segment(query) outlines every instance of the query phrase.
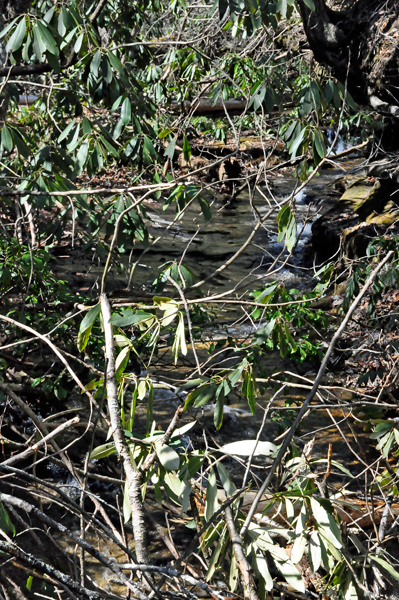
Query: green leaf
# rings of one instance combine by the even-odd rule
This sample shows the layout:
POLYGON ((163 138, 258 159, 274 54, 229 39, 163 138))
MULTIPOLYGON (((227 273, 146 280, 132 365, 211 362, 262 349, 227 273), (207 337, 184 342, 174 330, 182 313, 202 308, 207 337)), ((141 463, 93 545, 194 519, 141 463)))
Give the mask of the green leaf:
POLYGON ((88 156, 89 147, 89 143, 87 139, 82 142, 76 155, 75 166, 75 173, 76 175, 80 175, 82 173, 86 163, 88 156))
POLYGON ((104 458, 113 454, 116 453, 116 450, 114 442, 109 442, 107 443, 99 446, 92 451, 90 457, 91 460, 104 458))
POLYGON ((219 558, 221 554, 223 547, 225 543, 226 536, 225 529, 223 533, 220 537, 209 562, 209 564, 205 579, 207 582, 211 579, 214 574, 218 564, 219 558))
POLYGON ((187 355, 187 348, 185 338, 185 334, 184 319, 183 314, 180 310, 179 315, 179 322, 177 327, 175 336, 172 348, 172 353, 174 357, 176 365, 178 359, 179 349, 180 348, 182 354, 185 356, 187 355))
POLYGON ((165 444, 161 445, 158 441, 155 446, 156 453, 163 467, 168 471, 178 471, 180 464, 180 459, 178 453, 169 446, 165 444))
POLYGON ((115 70, 121 75, 125 74, 124 73, 124 68, 122 64, 112 51, 110 51, 108 55, 109 62, 110 62, 114 70, 115 70))
POLYGON ((1 530, 7 534, 14 536, 16 532, 15 528, 10 519, 7 511, 4 506, 2 502, 0 502, 0 530, 1 530))
POLYGON ((172 140, 167 147, 164 152, 164 154, 165 156, 170 158, 170 160, 173 160, 174 152, 175 152, 176 140, 172 140))
POLYGON ((295 139, 291 142, 288 148, 289 153, 291 156, 291 160, 296 157, 296 153, 304 138, 307 129, 306 127, 302 129, 301 129, 299 133, 295 139))
POLYGON ((338 526, 332 515, 325 510, 320 501, 312 497, 311 500, 311 506, 314 517, 319 527, 319 533, 331 543, 335 548, 339 549, 342 547, 341 534, 338 526))
POLYGON ((11 152, 13 148, 13 142, 11 134, 11 130, 5 125, 4 125, 1 132, 1 144, 4 150, 8 151, 6 152, 11 152))
POLYGON ((203 214, 206 221, 210 221, 212 218, 212 214, 208 203, 203 197, 199 196, 198 197, 198 201, 200 205, 203 214))
POLYGON ((91 308, 89 310, 86 314, 81 323, 79 331, 81 332, 85 331, 88 327, 92 326, 95 320, 101 309, 101 306, 99 302, 98 304, 97 304, 91 308))
POLYGON ((313 0, 304 0, 304 2, 308 8, 312 11, 315 11, 315 6, 313 0))
POLYGON ((31 591, 32 586, 33 582, 33 577, 34 576, 30 575, 27 580, 26 585, 26 589, 29 591, 31 591))
POLYGON ((101 137, 101 141, 110 154, 116 158, 119 158, 119 153, 117 149, 111 144, 109 142, 105 137, 101 137))
POLYGON ((95 53, 92 60, 90 64, 90 72, 96 77, 97 77, 99 68, 101 63, 101 51, 99 48, 95 53))
POLYGON ((83 41, 84 37, 84 33, 82 31, 76 40, 74 47, 74 51, 78 54, 82 46, 83 41))
POLYGON ((216 429, 218 429, 222 426, 223 420, 223 412, 225 399, 224 386, 224 382, 218 386, 215 396, 216 398, 216 403, 214 415, 214 424, 216 429))
POLYGON ((217 469, 219 474, 220 480, 226 493, 227 497, 231 496, 235 493, 237 488, 231 480, 229 473, 225 466, 221 462, 217 462, 217 469))
POLYGON ((200 407, 210 402, 214 399, 216 390, 216 384, 208 384, 208 383, 199 387, 188 395, 184 408, 185 410, 194 403, 194 408, 200 407))
POLYGON ((282 561, 275 559, 275 563, 277 567, 280 571, 286 580, 289 585, 298 591, 304 593, 306 591, 304 582, 298 570, 295 566, 290 560, 282 561))
POLYGON ((166 137, 170 134, 174 132, 173 131, 169 129, 163 129, 158 135, 158 139, 162 139, 166 137))
POLYGON ((150 313, 140 310, 133 312, 132 309, 128 309, 121 314, 113 314, 109 322, 113 325, 120 327, 126 327, 132 325, 138 325, 150 321, 154 319, 154 315, 150 313))
POLYGON ((216 475, 213 468, 211 468, 209 473, 206 493, 205 518, 206 521, 209 521, 214 514, 219 508, 217 493, 217 486, 216 475))
POLYGON ((77 347, 80 352, 84 350, 87 345, 90 335, 92 327, 97 317, 100 312, 101 308, 99 303, 90 309, 85 316, 81 323, 79 330, 77 341, 77 347))
POLYGON ((157 153, 150 138, 146 135, 144 135, 143 152, 143 159, 146 164, 150 164, 155 161, 156 161, 157 157, 157 153))
POLYGON ((75 120, 72 120, 65 128, 58 138, 58 142, 62 142, 69 134, 72 130, 75 124, 75 120))
MULTIPOLYGON (((146 422, 146 432, 149 433, 153 419, 153 408, 154 392, 154 388, 151 380, 147 383, 149 383, 149 390, 147 403, 146 422)), ((173 439, 173 434, 172 437, 173 439)))
POLYGON ((129 98, 125 98, 122 105, 121 110, 121 122, 125 125, 129 123, 131 118, 131 104, 129 98))
POLYGON ((395 580, 399 581, 399 573, 392 566, 392 565, 385 560, 380 557, 380 556, 369 554, 369 558, 383 567, 395 580))
POLYGON ((197 424, 197 420, 190 422, 174 431, 171 437, 171 439, 177 437, 177 438, 184 435, 190 430, 197 424))
POLYGON ((303 555, 305 551, 307 540, 305 535, 301 535, 295 539, 294 544, 291 551, 291 559, 294 564, 296 564, 301 560, 303 555))
POLYGON ((50 23, 53 17, 55 10, 55 6, 52 6, 45 14, 43 18, 44 21, 48 24, 50 23))
POLYGON ((28 158, 30 154, 30 151, 24 139, 21 135, 18 130, 14 129, 13 128, 12 135, 13 139, 18 151, 24 158, 28 158))
POLYGON ((44 56, 46 51, 46 47, 42 39, 38 26, 38 22, 35 22, 32 27, 33 37, 33 49, 34 53, 39 61, 40 62, 44 62, 44 56))
POLYGON ((312 569, 315 574, 321 566, 321 548, 320 539, 317 531, 315 529, 311 534, 309 542, 309 556, 311 560, 312 569))
POLYGON ((63 6, 58 16, 57 24, 57 28, 59 35, 63 38, 65 35, 67 30, 66 25, 66 21, 67 23, 65 16, 66 10, 63 6))
POLYGON ((259 574, 262 578, 264 582, 264 586, 266 591, 271 591, 274 586, 273 578, 271 577, 266 559, 262 554, 255 554, 255 567, 259 574))
POLYGON ((37 21, 38 36, 40 35, 41 40, 47 51, 54 56, 58 56, 59 50, 54 38, 47 27, 43 23, 42 21, 37 21))
POLYGON ((115 362, 115 376, 117 381, 118 381, 125 370, 130 356, 130 348, 129 346, 125 346, 118 355, 115 362))
POLYGON ((184 157, 187 162, 189 162, 191 155, 191 147, 188 140, 186 136, 184 136, 183 149, 184 157))
POLYGON ((165 309, 163 317, 161 319, 161 323, 163 327, 165 327, 172 323, 178 314, 178 304, 172 303, 171 304, 170 303, 166 309, 165 309))
POLYGON ((276 319, 271 319, 267 324, 259 329, 255 334, 253 338, 252 345, 255 346, 259 346, 266 342, 270 337, 273 331, 276 319))
POLYGON ((26 20, 24 15, 9 39, 6 48, 6 52, 14 52, 19 49, 22 44, 25 37, 26 31, 26 20))
POLYGON ((4 38, 18 20, 20 17, 21 16, 16 16, 0 33, 0 39, 4 38))

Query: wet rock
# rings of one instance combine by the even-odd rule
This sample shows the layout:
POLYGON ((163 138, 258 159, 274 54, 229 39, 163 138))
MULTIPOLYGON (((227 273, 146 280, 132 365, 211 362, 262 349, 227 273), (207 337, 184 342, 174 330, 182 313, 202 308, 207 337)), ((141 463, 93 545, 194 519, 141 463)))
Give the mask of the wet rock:
POLYGON ((226 181, 230 179, 237 179, 240 175, 240 166, 237 160, 231 159, 223 161, 220 165, 218 172, 218 177, 219 181, 226 181))
POLYGON ((382 235, 399 220, 399 185, 393 178, 381 179, 370 177, 357 178, 349 184, 335 206, 326 212, 312 224, 312 244, 319 257, 324 260, 332 257, 341 247, 345 253, 351 257, 356 256, 364 256, 368 244, 374 237, 382 235))
POLYGON ((327 260, 337 253, 340 247, 341 241, 341 234, 346 228, 355 226, 362 222, 360 217, 352 211, 343 211, 340 209, 332 208, 313 223, 312 228, 312 244, 320 260, 327 260))

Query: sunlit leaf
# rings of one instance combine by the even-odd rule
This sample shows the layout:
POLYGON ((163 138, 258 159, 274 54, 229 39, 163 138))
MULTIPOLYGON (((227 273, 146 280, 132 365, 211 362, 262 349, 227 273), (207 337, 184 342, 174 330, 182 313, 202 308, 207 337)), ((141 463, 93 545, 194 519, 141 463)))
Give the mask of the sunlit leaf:
POLYGON ((10 37, 7 43, 6 50, 8 52, 14 52, 19 49, 22 44, 25 37, 26 31, 26 20, 24 15, 10 37))
POLYGON ((219 508, 218 496, 217 491, 217 486, 216 475, 212 467, 209 472, 208 479, 206 494, 205 516, 205 520, 209 521, 214 514, 219 508))
POLYGON ((225 445, 220 448, 220 451, 226 454, 244 456, 250 456, 255 449, 254 456, 269 456, 277 451, 277 447, 274 443, 270 442, 260 441, 256 444, 256 440, 244 440, 240 441, 234 442, 225 445))
POLYGON ((155 445, 156 452, 159 459, 164 468, 168 471, 177 471, 179 467, 180 463, 180 459, 178 453, 169 446, 165 444, 157 443, 155 445))

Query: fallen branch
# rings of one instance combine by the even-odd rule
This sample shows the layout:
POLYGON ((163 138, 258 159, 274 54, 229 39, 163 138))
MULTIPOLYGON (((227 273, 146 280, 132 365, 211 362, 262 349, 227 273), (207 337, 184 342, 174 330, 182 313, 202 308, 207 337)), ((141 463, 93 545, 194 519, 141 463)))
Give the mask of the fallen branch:
POLYGON ((240 532, 241 537, 244 536, 255 513, 258 505, 263 495, 269 486, 276 470, 280 464, 285 454, 298 426, 307 410, 319 387, 330 357, 338 340, 346 327, 353 313, 368 290, 379 272, 392 256, 394 251, 390 251, 371 273, 359 294, 352 303, 346 315, 331 341, 323 360, 312 388, 304 402, 293 424, 287 434, 281 446, 278 454, 269 472, 267 477, 264 481, 255 498, 240 532))
POLYGON ((62 432, 79 423, 79 417, 76 417, 60 425, 50 433, 34 444, 22 452, 7 459, 3 462, 1 466, 12 465, 21 461, 27 458, 31 455, 35 453, 38 449, 45 445, 54 438, 62 432))
POLYGON ((75 535, 65 526, 57 522, 42 512, 33 505, 19 498, 8 494, 0 493, 0 501, 25 511, 28 514, 36 517, 41 522, 56 530, 64 536, 70 539, 105 566, 111 570, 117 577, 121 581, 130 589, 139 600, 148 600, 148 597, 140 590, 136 584, 132 582, 122 573, 117 561, 108 558, 101 552, 95 548, 85 540, 75 535))
POLYGON ((245 556, 242 545, 242 538, 238 533, 235 526, 233 514, 231 507, 230 506, 225 509, 226 524, 229 531, 233 550, 237 563, 238 568, 240 572, 243 585, 243 589, 244 599, 251 600, 259 600, 259 598, 251 572, 251 568, 245 556))

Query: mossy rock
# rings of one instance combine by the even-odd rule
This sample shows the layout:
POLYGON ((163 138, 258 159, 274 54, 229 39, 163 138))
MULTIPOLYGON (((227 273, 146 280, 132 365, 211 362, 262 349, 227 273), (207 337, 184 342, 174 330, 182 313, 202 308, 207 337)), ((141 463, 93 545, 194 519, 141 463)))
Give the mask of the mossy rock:
POLYGON ((345 205, 345 207, 349 208, 358 213, 361 209, 365 210, 367 206, 370 206, 370 212, 376 199, 376 194, 380 187, 378 180, 373 183, 372 185, 363 179, 356 182, 346 189, 346 190, 339 200, 339 203, 345 205))
POLYGON ((399 206, 393 200, 389 200, 386 204, 382 213, 380 214, 373 212, 366 218, 366 222, 371 224, 384 225, 391 225, 396 222, 399 218, 399 206))

